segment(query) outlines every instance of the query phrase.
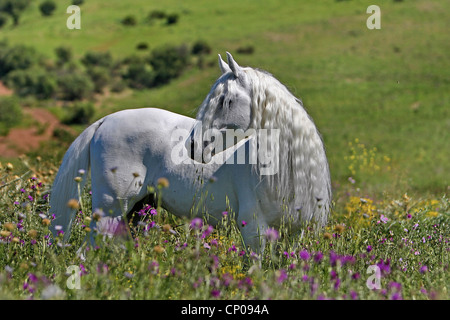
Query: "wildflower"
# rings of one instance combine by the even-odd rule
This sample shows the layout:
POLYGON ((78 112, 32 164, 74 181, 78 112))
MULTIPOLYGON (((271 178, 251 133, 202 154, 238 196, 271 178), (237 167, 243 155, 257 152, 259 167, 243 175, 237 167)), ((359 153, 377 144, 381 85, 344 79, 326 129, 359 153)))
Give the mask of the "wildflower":
POLYGON ((159 273, 159 263, 157 261, 153 261, 149 264, 148 269, 149 270, 151 274, 156 275, 159 273))
POLYGON ((281 269, 276 271, 277 282, 280 283, 284 282, 287 278, 287 273, 285 269, 281 269))
POLYGON ((342 233, 344 231, 345 227, 344 225, 340 224, 339 224, 335 226, 334 230, 339 233, 342 233))
POLYGON ((331 234, 326 232, 326 233, 323 234, 323 237, 326 239, 331 239, 332 237, 332 235, 331 234))
POLYGON ((82 176, 85 174, 85 170, 83 169, 79 169, 78 172, 79 175, 82 176))
POLYGON ((384 223, 386 223, 390 220, 382 214, 381 215, 380 220, 384 223))
POLYGON ((192 229, 196 230, 200 230, 203 226, 203 220, 200 218, 195 218, 191 221, 190 225, 192 229))
POLYGON ((168 188, 169 186, 169 182, 167 178, 162 177, 158 179, 157 182, 158 187, 164 188, 168 188))
POLYGON ((310 258, 310 254, 309 253, 305 248, 304 250, 300 251, 299 255, 302 260, 308 260, 310 258))
POLYGON ((420 273, 424 274, 425 273, 428 271, 428 267, 425 265, 420 268, 420 273))
POLYGON ((80 183, 82 181, 82 177, 78 176, 74 178, 74 181, 78 183, 80 183))
POLYGON ((268 228, 265 232, 265 236, 266 238, 269 242, 273 242, 277 240, 279 238, 279 234, 278 231, 272 228, 268 228))
POLYGON ((241 223, 242 227, 245 227, 247 224, 248 223, 244 220, 243 219, 241 223))
POLYGON ((48 218, 46 218, 42 220, 42 224, 45 226, 49 226, 51 222, 48 218))
POLYGON ((3 225, 7 230, 12 232, 15 228, 15 225, 13 223, 7 222, 9 223, 6 223, 3 225))
POLYGON ((219 298, 221 293, 220 290, 214 289, 211 291, 211 296, 215 298, 219 298))
POLYGON ((323 257, 323 253, 321 253, 320 251, 316 253, 314 257, 314 261, 317 263, 320 263, 322 261, 323 257))
POLYGON ((99 221, 104 215, 104 213, 102 209, 97 209, 99 208, 95 209, 93 213, 92 212, 92 217, 94 220, 95 221, 99 221))
POLYGON ((37 238, 38 232, 38 231, 34 229, 30 229, 32 230, 29 230, 28 235, 33 239, 37 238))
POLYGON ((67 203, 67 206, 72 209, 76 209, 75 210, 79 209, 79 204, 78 200, 74 199, 70 199, 67 203))
POLYGON ((203 231, 201 238, 204 239, 210 235, 214 229, 213 228, 211 225, 207 225, 209 226, 203 231))
POLYGON ((156 253, 160 254, 164 252, 165 250, 164 248, 159 245, 157 245, 153 248, 156 253))
POLYGON ((366 249, 367 252, 371 252, 372 250, 372 246, 370 245, 368 245, 366 249))

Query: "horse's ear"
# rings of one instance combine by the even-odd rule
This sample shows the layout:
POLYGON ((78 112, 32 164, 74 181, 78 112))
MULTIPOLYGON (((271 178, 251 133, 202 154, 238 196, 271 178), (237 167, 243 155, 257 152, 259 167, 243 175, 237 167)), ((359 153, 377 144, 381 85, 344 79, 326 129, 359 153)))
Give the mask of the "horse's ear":
POLYGON ((242 69, 237 63, 229 52, 227 52, 227 58, 229 67, 235 76, 238 78, 242 75, 242 69))
POLYGON ((231 70, 228 64, 222 60, 220 53, 218 56, 219 56, 219 66, 221 70, 222 74, 224 74, 228 72, 231 72, 231 70))

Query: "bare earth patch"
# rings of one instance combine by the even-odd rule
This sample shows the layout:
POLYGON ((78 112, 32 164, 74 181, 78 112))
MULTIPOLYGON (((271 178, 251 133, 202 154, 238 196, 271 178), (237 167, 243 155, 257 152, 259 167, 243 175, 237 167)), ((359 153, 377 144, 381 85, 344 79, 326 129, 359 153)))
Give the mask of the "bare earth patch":
POLYGON ((24 108, 23 110, 25 114, 30 116, 38 123, 28 128, 12 128, 7 136, 3 137, 0 137, 0 156, 7 158, 14 158, 22 154, 35 150, 40 146, 41 142, 52 139, 54 128, 61 127, 67 128, 60 123, 56 116, 55 116, 47 110, 38 108, 24 108))

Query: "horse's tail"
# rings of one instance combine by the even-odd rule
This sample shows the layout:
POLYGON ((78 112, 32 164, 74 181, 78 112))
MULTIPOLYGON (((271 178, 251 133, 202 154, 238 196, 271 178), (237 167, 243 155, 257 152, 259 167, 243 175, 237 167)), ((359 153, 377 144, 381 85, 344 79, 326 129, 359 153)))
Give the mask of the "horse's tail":
POLYGON ((64 233, 64 239, 68 239, 70 235, 71 226, 76 213, 76 209, 70 205, 69 200, 74 199, 79 201, 79 189, 81 192, 86 181, 90 165, 90 143, 96 131, 103 122, 102 118, 83 131, 71 145, 64 156, 62 162, 53 184, 50 197, 50 214, 54 214, 54 219, 50 228, 55 237, 58 230, 55 229, 55 226, 61 226, 64 233), (81 181, 75 181, 78 176, 82 177, 81 181), (85 175, 80 174, 80 170, 85 170, 85 175))

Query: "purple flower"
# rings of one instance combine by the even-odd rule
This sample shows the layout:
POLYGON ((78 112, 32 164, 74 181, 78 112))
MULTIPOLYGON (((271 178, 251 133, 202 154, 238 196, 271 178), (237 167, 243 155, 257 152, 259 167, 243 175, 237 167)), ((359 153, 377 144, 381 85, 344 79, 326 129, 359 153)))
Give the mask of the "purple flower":
POLYGON ((425 265, 420 268, 420 273, 424 274, 425 273, 428 271, 428 267, 425 265))
POLYGON ((323 258, 323 255, 320 251, 316 253, 314 257, 314 261, 317 263, 320 263, 321 262, 323 258))
POLYGON ((243 219, 241 223, 242 227, 245 227, 247 224, 248 223, 244 220, 243 219))
POLYGON ((190 225, 192 229, 196 230, 200 230, 203 226, 203 220, 200 218, 195 218, 191 221, 190 225))
POLYGON ((278 231, 272 228, 268 228, 265 232, 265 238, 270 242, 274 242, 279 239, 279 235, 278 231))
POLYGON ((310 258, 310 254, 309 253, 305 248, 304 250, 300 251, 299 255, 302 260, 308 260, 310 258))
POLYGON ((285 269, 280 269, 279 271, 278 269, 277 276, 277 282, 280 283, 281 283, 287 279, 287 273, 285 269))

